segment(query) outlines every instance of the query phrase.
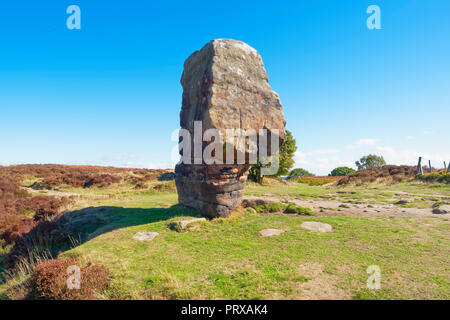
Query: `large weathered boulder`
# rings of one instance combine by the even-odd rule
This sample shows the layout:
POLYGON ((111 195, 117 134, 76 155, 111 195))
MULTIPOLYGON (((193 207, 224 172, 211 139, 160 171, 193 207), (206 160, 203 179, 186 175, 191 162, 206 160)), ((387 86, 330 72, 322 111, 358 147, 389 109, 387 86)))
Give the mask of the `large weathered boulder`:
MULTIPOLYGON (((224 138, 228 129, 260 130, 265 128, 269 135, 276 131, 279 138, 277 146, 282 143, 285 133, 285 122, 281 104, 278 94, 272 90, 268 83, 268 77, 260 55, 255 49, 240 41, 228 39, 216 39, 208 43, 200 50, 195 52, 186 60, 181 81, 183 88, 182 109, 180 115, 180 128, 188 130, 191 136, 192 150, 194 150, 194 136, 194 121, 201 121, 201 135, 207 130, 213 128, 218 130, 224 138)), ((251 164, 247 153, 243 164, 235 159, 230 163, 229 159, 223 163, 207 164, 192 153, 189 163, 181 162, 175 167, 175 178, 180 204, 196 209, 208 217, 227 217, 240 203, 248 172, 251 164)), ((235 151, 249 152, 249 147, 246 143, 244 146, 235 146, 235 151)), ((200 142, 202 151, 206 148, 207 142, 200 142)))
POLYGON ((246 179, 246 173, 250 165, 209 165, 203 164, 199 165, 182 163, 177 165, 175 170, 176 174, 175 178, 178 194, 179 203, 185 206, 193 208, 197 210, 205 216, 213 218, 216 217, 227 217, 240 203, 245 185, 246 179))

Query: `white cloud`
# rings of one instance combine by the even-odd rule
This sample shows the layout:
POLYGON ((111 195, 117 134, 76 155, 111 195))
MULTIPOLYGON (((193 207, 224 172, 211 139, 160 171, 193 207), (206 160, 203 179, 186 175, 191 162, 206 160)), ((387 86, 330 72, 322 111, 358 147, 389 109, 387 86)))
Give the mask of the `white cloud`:
POLYGON ((314 155, 327 154, 331 154, 338 153, 341 151, 338 149, 318 149, 305 153, 308 155, 314 155))
POLYGON ((364 139, 359 139, 356 143, 356 145, 363 146, 370 146, 375 145, 377 140, 375 139, 371 139, 368 138, 364 139))
POLYGON ((389 153, 393 153, 394 151, 392 147, 386 146, 379 146, 375 148, 377 149, 376 150, 380 152, 389 153))
POLYGON ((164 163, 150 163, 144 167, 148 168, 146 169, 173 169, 174 167, 174 165, 170 163, 166 162, 162 162, 164 163))
POLYGON ((400 150, 396 150, 392 147, 388 146, 381 146, 376 148, 376 149, 385 159, 387 163, 397 165, 416 165, 419 157, 423 157, 424 164, 428 164, 428 160, 431 160, 433 166, 439 167, 442 166, 444 161, 450 161, 450 153, 445 154, 441 153, 425 153, 414 150, 404 149, 400 150))
POLYGON ((408 140, 412 140, 415 138, 412 136, 407 136, 406 139, 408 140))
POLYGON ((353 144, 348 144, 345 148, 351 150, 361 146, 371 146, 376 145, 377 141, 376 139, 368 138, 363 138, 358 140, 353 144))
POLYGON ((295 167, 300 167, 305 169, 313 173, 320 175, 328 175, 331 171, 333 169, 340 166, 353 166, 354 163, 345 159, 341 159, 341 157, 333 154, 341 153, 339 149, 318 149, 306 152, 297 151, 294 156, 295 167), (333 155, 328 157, 323 155, 333 155))
POLYGON ((309 164, 309 161, 307 160, 308 156, 309 158, 317 155, 332 154, 338 153, 341 151, 337 149, 316 149, 318 150, 314 150, 306 152, 299 151, 295 152, 294 156, 294 160, 296 164, 301 164, 306 165, 304 164, 309 164))

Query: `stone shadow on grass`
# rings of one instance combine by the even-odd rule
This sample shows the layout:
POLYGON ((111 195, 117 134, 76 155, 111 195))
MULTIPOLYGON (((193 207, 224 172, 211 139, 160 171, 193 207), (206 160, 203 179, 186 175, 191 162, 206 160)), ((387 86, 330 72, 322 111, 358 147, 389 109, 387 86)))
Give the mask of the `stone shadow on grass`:
POLYGON ((32 264, 36 261, 40 260, 42 256, 56 258, 59 253, 68 250, 100 235, 118 229, 167 220, 179 216, 199 217, 201 216, 197 211, 178 205, 174 205, 167 208, 130 208, 103 206, 99 207, 90 207, 79 210, 64 213, 50 221, 43 221, 39 223, 27 233, 15 239, 15 244, 4 260, 4 267, 7 269, 13 269, 24 263, 27 264, 32 264))

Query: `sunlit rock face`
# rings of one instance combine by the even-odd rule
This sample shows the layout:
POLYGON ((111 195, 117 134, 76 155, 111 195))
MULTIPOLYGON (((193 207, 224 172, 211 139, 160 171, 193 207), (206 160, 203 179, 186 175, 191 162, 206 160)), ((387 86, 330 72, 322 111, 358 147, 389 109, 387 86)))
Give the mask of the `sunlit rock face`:
MULTIPOLYGON (((184 63, 184 70, 181 81, 183 87, 182 108, 180 115, 180 126, 190 132, 193 146, 194 142, 194 121, 201 121, 201 132, 204 133, 207 129, 216 128, 224 137, 227 129, 235 129, 254 130, 267 129, 270 134, 274 130, 278 130, 279 142, 277 142, 277 148, 284 138, 285 132, 285 122, 280 99, 277 93, 273 91, 268 83, 268 77, 261 57, 255 49, 240 41, 229 39, 216 39, 208 43, 200 50, 193 53, 184 63)), ((227 217, 240 203, 250 165, 247 155, 245 164, 237 164, 237 160, 232 164, 207 164, 203 161, 194 163, 194 154, 192 151, 191 164, 181 163, 175 167, 175 178, 180 204, 196 209, 208 217, 227 217)), ((248 152, 248 144, 242 146, 235 146, 236 150, 248 152)), ((203 151, 208 143, 204 142, 200 145, 203 151)))

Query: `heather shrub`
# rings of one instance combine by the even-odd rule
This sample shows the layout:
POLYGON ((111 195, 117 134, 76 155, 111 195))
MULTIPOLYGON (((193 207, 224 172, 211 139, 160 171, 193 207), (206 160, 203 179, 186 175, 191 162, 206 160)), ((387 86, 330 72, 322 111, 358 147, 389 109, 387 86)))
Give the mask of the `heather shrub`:
MULTIPOLYGON (((8 269, 16 267, 18 261, 22 261, 28 257, 30 250, 41 251, 51 247, 50 254, 53 258, 57 252, 67 248, 70 244, 69 237, 78 237, 81 226, 76 227, 64 223, 64 218, 57 215, 74 202, 75 197, 34 196, 21 187, 21 183, 28 183, 33 189, 51 189, 61 186, 84 187, 106 187, 124 180, 132 182, 136 188, 148 188, 146 181, 156 180, 168 170, 156 170, 87 166, 41 165, 18 165, 16 166, 0 167, 0 239, 7 244, 14 244, 10 252, 6 257, 4 262, 8 269)), ((175 191, 174 181, 166 181, 156 185, 153 190, 159 192, 170 192, 175 191)))
POLYGON ((126 178, 126 181, 133 185, 141 185, 145 184, 145 182, 152 180, 150 175, 147 175, 143 176, 130 176, 126 178))
POLYGON ((416 176, 418 179, 425 182, 431 182, 446 183, 450 183, 450 173, 446 173, 446 170, 440 170, 432 173, 425 174, 416 176))
POLYGON ((344 177, 337 181, 339 182, 336 184, 341 185, 345 185, 350 183, 350 179, 347 175, 346 177, 344 177))
POLYGON ((410 177, 402 175, 394 175, 390 177, 393 179, 391 180, 395 183, 398 183, 403 182, 410 179, 410 177))
POLYGON ((45 197, 35 197, 38 203, 36 210, 36 214, 34 216, 34 221, 38 221, 49 220, 61 212, 61 208, 65 207, 69 205, 73 202, 73 198, 61 197, 63 198, 45 197))
POLYGON ((264 176, 264 178, 262 182, 259 184, 262 186, 278 186, 287 185, 287 183, 285 179, 281 177, 273 176, 264 176))
POLYGON ((136 183, 134 187, 134 189, 140 190, 141 189, 147 189, 148 187, 148 185, 144 183, 136 183))
POLYGON ((66 225, 66 218, 62 215, 56 219, 49 221, 46 220, 34 223, 32 227, 28 232, 24 232, 15 236, 14 241, 14 245, 9 252, 4 261, 5 268, 12 271, 18 268, 21 264, 25 263, 33 266, 37 261, 35 257, 39 258, 40 254, 45 252, 45 254, 55 258, 60 251, 69 249, 72 245, 71 240, 73 238, 78 238, 77 230, 66 225), (30 252, 36 253, 30 256, 30 252))
MULTIPOLYGON (((117 168, 113 167, 83 166, 51 165, 20 165, 5 167, 0 167, 0 176, 4 174, 10 177, 21 179, 27 177, 37 179, 30 187, 37 190, 48 189, 52 189, 64 185, 74 187, 90 187, 92 186, 105 187, 121 182, 122 177, 133 184, 140 183, 152 180, 157 180, 163 174, 167 173, 167 170, 117 168)), ((0 182, 0 192, 1 190, 1 180, 0 182)))
POLYGON ((0 218, 0 239, 4 239, 7 244, 13 243, 15 239, 21 235, 30 231, 34 227, 34 222, 32 218, 20 216, 12 215, 7 215, 0 218))
POLYGON ((175 192, 176 190, 176 186, 174 181, 168 181, 170 182, 165 182, 157 184, 152 189, 158 192, 175 192))
POLYGON ((118 176, 113 175, 109 174, 100 174, 102 175, 93 176, 95 177, 91 178, 84 183, 84 188, 88 188, 93 186, 102 187, 106 187, 116 183, 119 183, 122 179, 118 176))
POLYGON ((406 180, 411 179, 415 176, 417 168, 416 166, 402 166, 386 165, 381 167, 372 167, 368 169, 362 170, 357 171, 357 172, 346 177, 341 178, 338 183, 338 185, 344 185, 348 184, 363 185, 368 183, 375 182, 380 179, 382 179, 386 182, 401 182, 406 180))
POLYGON ((107 208, 102 208, 91 207, 75 211, 59 214, 50 220, 35 221, 32 229, 28 232, 15 237, 14 244, 5 258, 4 263, 5 267, 12 272, 24 264, 33 265, 36 263, 35 256, 39 257, 43 253, 52 258, 57 257, 60 252, 68 250, 89 239, 98 228, 115 220, 115 218, 110 216, 107 208), (29 254, 33 251, 33 255, 29 254))
POLYGON ((94 265, 89 263, 85 266, 80 268, 80 274, 81 278, 80 285, 80 289, 69 289, 67 283, 70 276, 67 272, 68 267, 73 265, 78 266, 74 259, 61 259, 59 260, 48 260, 36 265, 29 281, 31 289, 30 296, 36 299, 61 300, 91 300, 108 286, 109 282, 109 270, 102 265, 94 265))
POLYGON ((154 181, 160 181, 159 177, 161 176, 161 173, 157 172, 153 172, 151 173, 147 173, 141 176, 132 175, 127 177, 126 180, 129 183, 134 186, 134 189, 147 189, 149 186, 147 182, 154 181))
POLYGON ((13 172, 8 172, 4 166, 0 171, 0 239, 4 239, 7 243, 11 243, 19 236, 30 231, 34 226, 36 221, 41 221, 52 217, 60 212, 62 208, 72 203, 74 199, 65 197, 60 198, 45 196, 33 196, 21 188, 20 183, 20 175, 13 172), (34 215, 34 219, 30 217, 34 215))
POLYGON ((297 182, 307 184, 311 186, 320 186, 326 184, 331 183, 337 180, 338 178, 339 177, 328 176, 326 177, 299 177, 297 180, 297 182))
POLYGON ((37 222, 50 219, 59 213, 63 207, 67 206, 73 202, 72 198, 39 197, 19 198, 0 197, 0 238, 4 239, 9 243, 13 241, 18 236, 31 230, 37 222), (27 212, 35 213, 33 218, 26 215, 27 212))

